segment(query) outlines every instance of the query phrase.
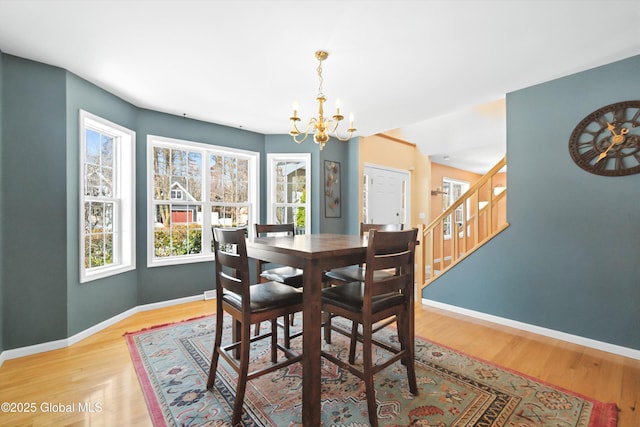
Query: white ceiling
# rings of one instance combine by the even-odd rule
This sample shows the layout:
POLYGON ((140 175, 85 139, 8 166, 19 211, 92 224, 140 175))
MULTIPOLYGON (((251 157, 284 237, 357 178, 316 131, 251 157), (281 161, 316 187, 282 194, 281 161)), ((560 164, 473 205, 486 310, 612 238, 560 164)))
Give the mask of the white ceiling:
POLYGON ((288 134, 292 103, 298 100, 303 120, 316 113, 315 98, 318 87, 314 52, 322 48, 331 54, 323 65, 324 89, 330 113, 338 96, 345 112, 353 111, 359 136, 397 129, 438 162, 447 154, 452 165, 480 171, 500 158, 505 152, 504 97, 506 93, 628 57, 640 54, 640 0, 539 0, 311 1, 276 1, 134 0, 124 1, 0 0, 0 49, 5 53, 62 67, 140 107, 269 134, 288 134))

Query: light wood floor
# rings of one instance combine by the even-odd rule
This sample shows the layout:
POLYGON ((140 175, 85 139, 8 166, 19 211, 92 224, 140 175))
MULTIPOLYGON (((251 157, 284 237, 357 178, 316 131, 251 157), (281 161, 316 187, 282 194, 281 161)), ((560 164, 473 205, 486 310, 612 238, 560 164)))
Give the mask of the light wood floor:
MULTIPOLYGON (((151 425, 146 406, 123 336, 124 332, 132 332, 152 326, 213 313, 214 301, 201 301, 136 314, 68 348, 7 361, 0 368, 0 402, 11 402, 13 409, 36 408, 32 413, 14 413, 0 412, 0 425, 7 426, 109 426, 124 425, 147 426, 151 425), (92 405, 95 412, 81 412, 79 403, 92 405), (47 410, 69 410, 72 412, 42 412, 47 410)), ((601 401, 618 403, 619 411, 619 427, 640 427, 640 361, 622 357, 520 331, 436 309, 419 306, 416 311, 416 334, 439 343, 601 401)))

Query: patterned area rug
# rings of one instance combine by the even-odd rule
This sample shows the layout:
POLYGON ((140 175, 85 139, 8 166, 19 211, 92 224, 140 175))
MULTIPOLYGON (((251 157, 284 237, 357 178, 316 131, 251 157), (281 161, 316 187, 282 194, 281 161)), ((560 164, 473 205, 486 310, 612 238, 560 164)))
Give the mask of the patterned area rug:
MULTIPOLYGON (((405 370, 399 362, 376 374, 376 385, 380 426, 564 426, 601 427, 616 426, 616 405, 597 402, 465 355, 423 339, 416 339, 416 368, 420 395, 414 398, 408 391, 405 370)), ((211 354, 215 317, 209 316, 174 324, 164 325, 125 335, 154 426, 229 426, 236 380, 234 371, 221 358, 214 388, 211 392, 205 390, 211 354)), ((245 398, 243 420, 243 426, 301 426, 301 365, 293 365, 249 382, 245 398)), ((363 382, 323 359, 322 384, 322 422, 324 426, 356 427, 369 425, 363 382)), ((269 363, 268 340, 262 340, 252 351, 256 364, 269 363)), ((346 359, 349 343, 339 334, 333 333, 333 346, 325 346, 346 359)), ((390 341, 397 340, 392 327, 377 334, 390 341)), ((291 346, 302 345, 298 338, 291 346)), ((228 327, 224 336, 231 334, 228 327)))

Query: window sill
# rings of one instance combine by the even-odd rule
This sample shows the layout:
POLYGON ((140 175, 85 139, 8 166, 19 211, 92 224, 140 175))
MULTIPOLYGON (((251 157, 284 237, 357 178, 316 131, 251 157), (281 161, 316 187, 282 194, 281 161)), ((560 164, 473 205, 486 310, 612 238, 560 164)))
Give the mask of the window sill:
POLYGON ((135 270, 136 268, 135 264, 130 264, 126 265, 122 265, 100 268, 90 272, 84 271, 84 275, 81 271, 80 279, 80 283, 85 283, 100 279, 109 277, 129 271, 135 270))
POLYGON ((173 257, 159 258, 153 259, 147 263, 147 267, 149 268, 166 266, 186 264, 205 262, 210 262, 216 260, 213 254, 208 255, 201 255, 187 256, 173 257))

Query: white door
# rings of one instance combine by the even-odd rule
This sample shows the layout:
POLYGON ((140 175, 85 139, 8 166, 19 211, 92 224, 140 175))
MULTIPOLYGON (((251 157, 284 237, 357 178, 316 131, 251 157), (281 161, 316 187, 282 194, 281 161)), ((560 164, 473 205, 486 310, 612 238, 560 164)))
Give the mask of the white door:
POLYGON ((386 168, 379 166, 365 165, 364 170, 364 222, 369 223, 383 224, 392 223, 401 223, 407 225, 408 221, 407 215, 410 211, 409 207, 410 181, 410 175, 408 171, 386 168))

